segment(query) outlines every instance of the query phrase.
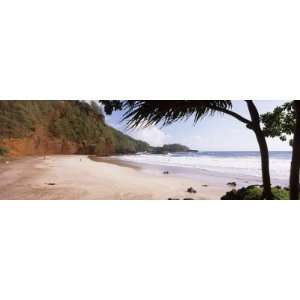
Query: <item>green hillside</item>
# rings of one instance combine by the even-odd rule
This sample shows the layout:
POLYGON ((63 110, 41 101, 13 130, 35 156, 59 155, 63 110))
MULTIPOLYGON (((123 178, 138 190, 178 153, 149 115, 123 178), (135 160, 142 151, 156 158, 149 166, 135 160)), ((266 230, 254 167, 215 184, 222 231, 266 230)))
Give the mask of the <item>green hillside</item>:
POLYGON ((39 130, 46 133, 49 137, 65 140, 85 146, 85 152, 94 152, 98 154, 114 154, 133 153, 142 151, 146 151, 150 148, 147 143, 136 140, 105 124, 104 117, 101 108, 94 101, 90 104, 82 101, 0 101, 0 144, 3 139, 14 138, 20 139, 25 138, 29 138, 39 130))

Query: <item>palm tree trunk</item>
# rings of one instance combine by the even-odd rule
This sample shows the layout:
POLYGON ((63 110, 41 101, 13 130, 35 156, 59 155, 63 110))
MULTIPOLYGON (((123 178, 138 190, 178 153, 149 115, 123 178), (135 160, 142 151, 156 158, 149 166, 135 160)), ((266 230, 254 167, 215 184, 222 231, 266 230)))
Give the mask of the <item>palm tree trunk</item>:
POLYGON ((248 127, 253 130, 256 136, 259 146, 261 157, 262 176, 263 184, 263 194, 262 198, 270 200, 274 198, 273 197, 271 187, 271 183, 269 165, 269 153, 267 144, 266 139, 260 126, 260 119, 259 114, 255 105, 252 100, 247 100, 248 109, 250 114, 252 123, 248 127))
POLYGON ((259 131, 255 131, 255 134, 259 145, 261 157, 262 175, 264 189, 262 198, 264 199, 271 200, 273 199, 273 196, 271 188, 271 183, 269 167, 269 153, 268 148, 265 137, 262 131, 260 129, 259 131))
POLYGON ((299 198, 299 184, 300 162, 300 101, 294 101, 294 105, 296 113, 296 125, 294 133, 293 148, 291 167, 290 176, 290 199, 293 200, 298 200, 299 198))

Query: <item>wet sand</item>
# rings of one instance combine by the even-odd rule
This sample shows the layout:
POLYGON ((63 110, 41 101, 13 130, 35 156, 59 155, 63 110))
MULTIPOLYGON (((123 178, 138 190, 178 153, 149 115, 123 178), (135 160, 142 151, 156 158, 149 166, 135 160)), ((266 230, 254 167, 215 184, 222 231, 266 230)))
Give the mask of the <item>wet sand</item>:
POLYGON ((169 198, 192 198, 196 200, 215 199, 219 199, 230 188, 222 184, 211 185, 204 187, 204 181, 196 180, 189 178, 184 178, 170 174, 166 175, 158 173, 145 172, 136 166, 131 166, 125 163, 118 163, 118 160, 110 161, 105 158, 95 161, 86 156, 76 155, 53 155, 55 156, 39 157, 28 157, 9 162, 8 164, 0 164, 0 199, 48 199, 52 200, 67 199, 73 199, 77 200, 86 199, 104 199, 121 200, 125 199, 132 200, 138 199, 145 200, 166 200, 169 198), (190 186, 197 190, 197 194, 191 194, 186 191, 190 186))

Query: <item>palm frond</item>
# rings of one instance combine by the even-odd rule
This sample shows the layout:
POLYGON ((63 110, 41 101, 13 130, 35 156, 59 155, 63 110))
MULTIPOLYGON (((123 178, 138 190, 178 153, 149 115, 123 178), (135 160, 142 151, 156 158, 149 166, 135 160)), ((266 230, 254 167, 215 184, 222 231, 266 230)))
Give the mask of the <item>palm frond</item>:
POLYGON ((123 102, 123 108, 125 112, 122 120, 127 122, 127 126, 131 128, 140 126, 145 127, 156 125, 160 123, 164 126, 169 125, 174 122, 182 120, 186 120, 191 117, 193 117, 195 123, 207 115, 212 115, 218 111, 231 108, 231 101, 219 100, 196 101, 188 100, 156 101, 158 100, 133 100, 123 102))

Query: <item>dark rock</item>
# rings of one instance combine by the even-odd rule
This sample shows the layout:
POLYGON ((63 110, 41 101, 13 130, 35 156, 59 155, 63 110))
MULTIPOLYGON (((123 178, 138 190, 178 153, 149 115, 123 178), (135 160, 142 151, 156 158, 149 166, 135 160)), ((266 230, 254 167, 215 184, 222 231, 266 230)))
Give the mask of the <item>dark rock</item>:
POLYGON ((164 171, 163 174, 167 175, 168 173, 169 175, 169 171, 164 171))
POLYGON ((228 182, 227 185, 229 186, 236 187, 237 185, 237 183, 235 182, 228 182))
POLYGON ((187 192, 190 193, 197 193, 197 191, 191 187, 187 189, 187 192))
POLYGON ((185 198, 182 200, 195 200, 192 198, 185 198))
POLYGON ((206 184, 202 185, 202 187, 209 187, 207 186, 209 185, 206 184))
POLYGON ((168 200, 181 200, 178 198, 168 198, 168 200))
POLYGON ((47 185, 53 186, 57 184, 55 183, 47 183, 47 185))

